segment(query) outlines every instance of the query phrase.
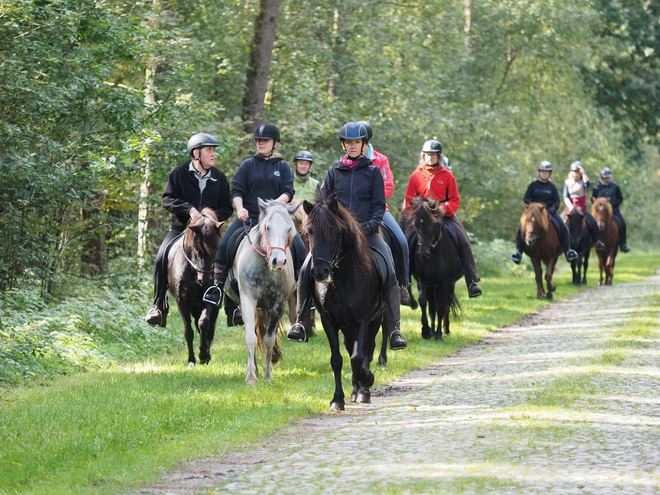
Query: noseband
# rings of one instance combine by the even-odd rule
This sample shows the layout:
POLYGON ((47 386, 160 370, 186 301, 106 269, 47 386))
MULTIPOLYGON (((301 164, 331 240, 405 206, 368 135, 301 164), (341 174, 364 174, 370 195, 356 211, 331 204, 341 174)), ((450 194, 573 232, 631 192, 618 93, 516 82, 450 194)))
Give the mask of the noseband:
POLYGON ((332 271, 339 266, 339 263, 346 255, 340 256, 341 247, 340 234, 335 238, 335 242, 333 248, 332 259, 328 260, 324 258, 318 257, 313 257, 313 262, 319 261, 327 263, 330 267, 332 271))

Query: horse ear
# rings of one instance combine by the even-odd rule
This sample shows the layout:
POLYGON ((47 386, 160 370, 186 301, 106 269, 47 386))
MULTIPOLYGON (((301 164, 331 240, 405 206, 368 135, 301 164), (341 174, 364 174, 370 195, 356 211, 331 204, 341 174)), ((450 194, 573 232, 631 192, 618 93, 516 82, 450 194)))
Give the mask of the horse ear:
POLYGON ((338 210, 338 203, 336 199, 337 198, 332 197, 328 202, 328 208, 329 208, 331 212, 336 214, 338 210))
POLYGON ((287 208, 288 211, 290 215, 293 215, 298 209, 300 205, 300 203, 295 203, 297 204, 290 204, 287 208))
POLYGON ((222 227, 225 222, 223 221, 219 222, 215 222, 215 226, 218 230, 222 227))
POLYGON ((310 214, 312 210, 314 205, 306 200, 304 200, 303 204, 303 208, 306 214, 310 214))
POLYGON ((265 211, 267 204, 267 202, 262 199, 263 198, 258 197, 258 206, 260 210, 261 211, 265 211))

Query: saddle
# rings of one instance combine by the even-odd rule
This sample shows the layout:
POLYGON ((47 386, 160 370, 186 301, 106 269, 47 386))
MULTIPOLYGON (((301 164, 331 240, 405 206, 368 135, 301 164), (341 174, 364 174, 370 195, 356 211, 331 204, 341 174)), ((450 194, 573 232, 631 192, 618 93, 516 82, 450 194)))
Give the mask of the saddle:
POLYGON ((373 256, 375 264, 377 276, 378 276, 380 284, 380 289, 377 294, 373 304, 379 305, 382 301, 386 300, 389 294, 389 290, 390 286, 388 261, 386 256, 375 248, 370 246, 373 256))

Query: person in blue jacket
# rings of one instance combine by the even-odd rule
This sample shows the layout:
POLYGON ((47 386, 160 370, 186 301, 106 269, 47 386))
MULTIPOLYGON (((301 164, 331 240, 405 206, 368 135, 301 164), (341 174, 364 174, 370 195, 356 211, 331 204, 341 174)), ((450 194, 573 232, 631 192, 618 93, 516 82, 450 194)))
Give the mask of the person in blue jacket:
MULTIPOLYGON (((371 160, 366 157, 369 142, 367 128, 363 123, 350 121, 341 127, 340 140, 345 153, 342 159, 331 166, 327 173, 321 186, 321 191, 325 197, 335 196, 352 214, 360 224, 369 244, 387 258, 391 285, 389 292, 386 314, 393 329, 389 341, 391 350, 404 349, 408 345, 400 329, 400 291, 390 250, 388 246, 378 233, 385 210, 385 187, 380 169, 372 164, 371 160)), ((297 320, 288 333, 287 338, 293 341, 306 341, 309 334, 309 316, 311 309, 311 293, 313 289, 313 283, 308 262, 302 268, 298 284, 298 311, 297 320)))

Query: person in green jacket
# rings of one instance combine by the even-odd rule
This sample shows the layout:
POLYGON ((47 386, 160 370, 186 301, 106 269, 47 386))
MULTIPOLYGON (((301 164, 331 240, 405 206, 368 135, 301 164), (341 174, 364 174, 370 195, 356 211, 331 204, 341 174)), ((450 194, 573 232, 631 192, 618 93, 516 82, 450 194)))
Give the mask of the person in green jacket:
POLYGON ((295 192, 293 200, 301 201, 305 200, 313 202, 316 191, 320 188, 320 182, 311 176, 311 167, 314 160, 311 152, 307 150, 301 150, 296 153, 294 157, 294 165, 295 169, 294 180, 294 186, 295 192))

